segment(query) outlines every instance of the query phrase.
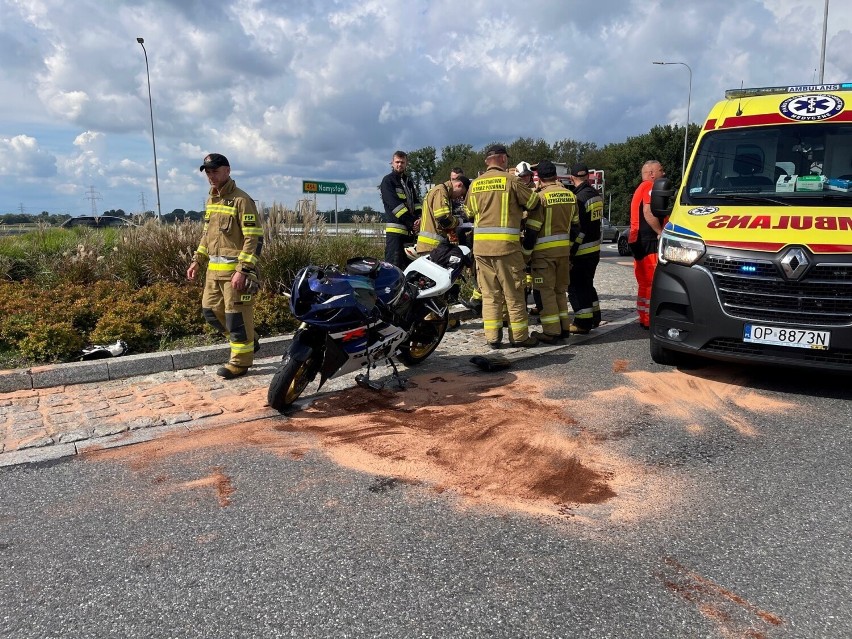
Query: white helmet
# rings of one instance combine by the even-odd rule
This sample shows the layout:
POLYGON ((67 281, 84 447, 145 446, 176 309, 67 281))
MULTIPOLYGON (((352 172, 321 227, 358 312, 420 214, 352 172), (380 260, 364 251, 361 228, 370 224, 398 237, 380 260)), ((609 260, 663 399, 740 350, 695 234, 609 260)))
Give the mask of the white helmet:
POLYGON ((523 161, 518 163, 516 167, 516 174, 519 176, 523 176, 528 175, 533 173, 531 166, 528 162, 523 161))

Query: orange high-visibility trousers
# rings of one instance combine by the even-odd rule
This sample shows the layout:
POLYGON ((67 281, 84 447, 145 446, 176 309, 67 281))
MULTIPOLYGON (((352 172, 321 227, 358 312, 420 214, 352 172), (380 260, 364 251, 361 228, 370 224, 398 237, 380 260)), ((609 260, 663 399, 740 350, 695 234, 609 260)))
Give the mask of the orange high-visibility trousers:
POLYGON ((654 273, 658 260, 657 252, 654 252, 634 261, 634 271, 638 287, 637 293, 636 306, 640 324, 645 327, 649 327, 650 317, 650 306, 651 290, 654 273))

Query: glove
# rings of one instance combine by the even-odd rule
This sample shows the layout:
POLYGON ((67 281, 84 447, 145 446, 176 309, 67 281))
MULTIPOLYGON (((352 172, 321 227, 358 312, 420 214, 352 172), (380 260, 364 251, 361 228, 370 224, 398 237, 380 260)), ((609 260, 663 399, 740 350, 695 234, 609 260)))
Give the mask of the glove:
POLYGON ((260 289, 260 284, 258 279, 256 273, 252 272, 247 272, 243 272, 246 278, 246 283, 244 291, 246 293, 252 295, 256 294, 260 289))

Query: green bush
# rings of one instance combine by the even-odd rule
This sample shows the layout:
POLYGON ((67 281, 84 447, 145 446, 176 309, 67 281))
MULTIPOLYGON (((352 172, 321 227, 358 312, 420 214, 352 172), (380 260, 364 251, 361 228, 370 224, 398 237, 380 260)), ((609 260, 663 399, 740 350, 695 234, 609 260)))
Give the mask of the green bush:
MULTIPOLYGON (((108 344, 122 338, 133 353, 148 352, 194 341, 202 341, 214 333, 201 316, 202 277, 195 282, 186 282, 185 273, 202 232, 200 222, 184 222, 173 225, 150 221, 139 227, 96 229, 83 227, 55 228, 41 226, 31 233, 0 238, 0 317, 0 365, 26 365, 79 359, 85 344, 108 344)), ((271 335, 294 330, 298 323, 289 312, 287 293, 299 269, 308 264, 342 264, 357 255, 383 256, 383 237, 369 238, 358 233, 329 237, 320 218, 298 221, 291 213, 266 225, 259 274, 262 287, 255 304, 255 324, 258 334, 271 335)))
POLYGON ((68 361, 79 358, 84 341, 80 333, 66 323, 52 323, 40 320, 35 322, 30 328, 28 333, 18 341, 17 347, 21 355, 28 360, 39 362, 55 362, 68 361))

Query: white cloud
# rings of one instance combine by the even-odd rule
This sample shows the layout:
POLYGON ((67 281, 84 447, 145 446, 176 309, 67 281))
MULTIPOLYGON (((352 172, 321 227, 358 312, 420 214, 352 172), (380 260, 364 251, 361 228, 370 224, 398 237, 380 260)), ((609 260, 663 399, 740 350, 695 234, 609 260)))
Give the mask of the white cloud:
POLYGON ((0 175, 26 179, 30 181, 53 178, 56 174, 56 158, 50 154, 39 148, 37 140, 29 136, 19 135, 12 138, 0 138, 0 175))

